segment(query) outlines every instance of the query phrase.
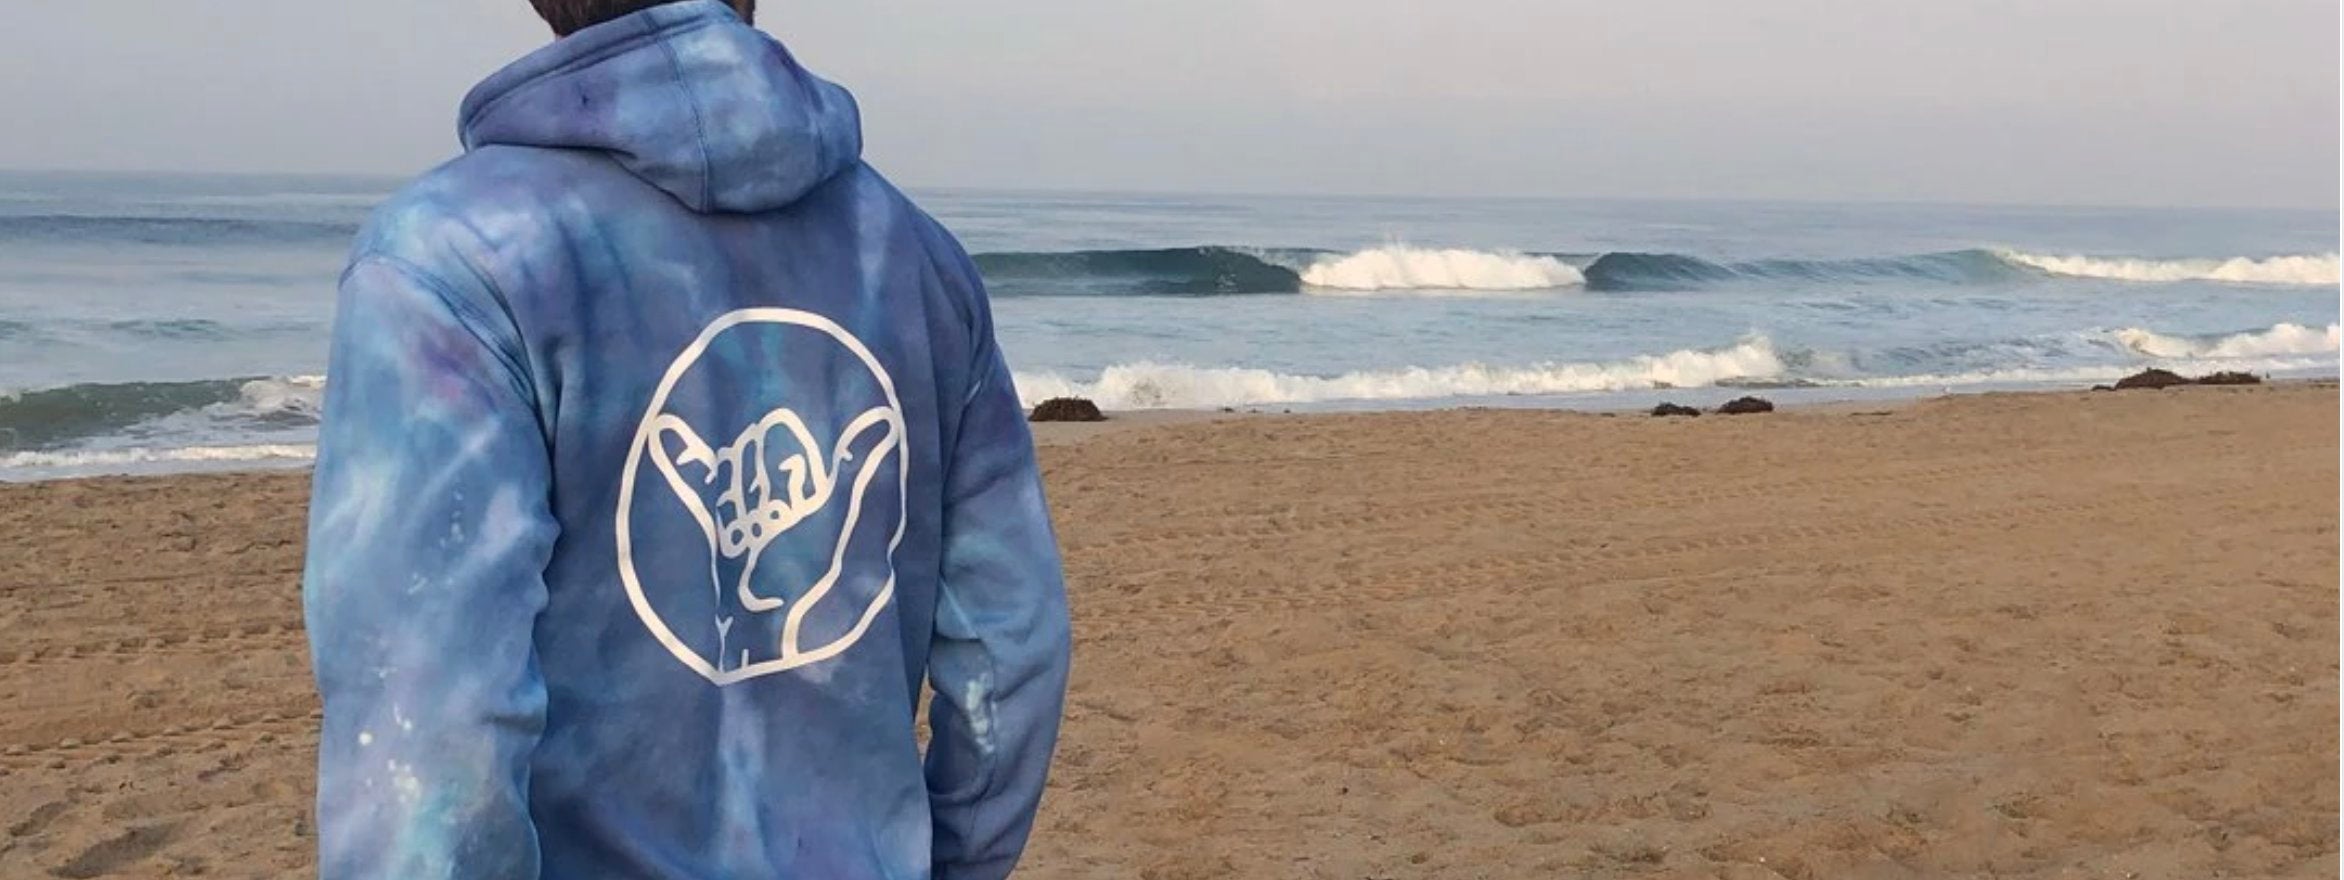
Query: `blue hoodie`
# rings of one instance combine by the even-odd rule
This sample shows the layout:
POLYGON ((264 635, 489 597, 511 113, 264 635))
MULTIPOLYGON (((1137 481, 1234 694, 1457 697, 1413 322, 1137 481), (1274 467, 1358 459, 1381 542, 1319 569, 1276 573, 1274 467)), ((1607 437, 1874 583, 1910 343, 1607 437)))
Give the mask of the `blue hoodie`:
POLYGON ((329 878, 999 878, 1016 864, 1042 790, 1066 687, 1069 633, 1060 567, 1028 434, 975 269, 953 239, 861 161, 856 105, 716 0, 658 6, 565 38, 490 77, 464 102, 463 154, 390 199, 361 233, 341 286, 312 504, 304 601, 323 714, 317 800, 321 874, 329 878), (914 726, 924 678, 934 691, 925 759, 914 726))

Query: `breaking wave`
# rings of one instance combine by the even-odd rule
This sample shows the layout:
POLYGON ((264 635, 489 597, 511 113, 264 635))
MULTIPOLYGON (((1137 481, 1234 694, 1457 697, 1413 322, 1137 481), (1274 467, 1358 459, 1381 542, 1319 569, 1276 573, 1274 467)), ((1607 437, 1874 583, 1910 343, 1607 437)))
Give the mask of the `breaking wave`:
POLYGON ((2339 351, 2339 325, 2331 324, 2322 329, 2291 323, 2281 323, 2265 330, 2207 336, 2172 336, 2141 328, 2126 328, 2114 332, 2114 337, 2127 349, 2153 358, 2242 358, 2335 353, 2339 351))
POLYGON ((1524 291, 1576 287, 1584 282, 1578 268, 1556 256, 1395 245, 1347 253, 1301 249, 1259 249, 1213 246, 1167 249, 986 253, 973 258, 991 291, 998 296, 1098 296, 1127 295, 1194 296, 1396 290, 1524 291))
POLYGON ((1669 387, 1690 387, 1778 377, 1785 369, 1770 340, 1755 336, 1721 349, 1689 350, 1603 362, 1553 363, 1516 367, 1474 364, 1361 371, 1329 376, 1302 375, 1254 369, 1142 362, 1110 366, 1095 381, 1075 381, 1054 373, 1018 374, 1015 380, 1021 396, 1029 405, 1051 397, 1075 396, 1088 398, 1108 409, 1183 409, 1333 401, 1427 399, 1482 396, 1543 395, 1669 387))
POLYGON ((1589 256, 1507 251, 1389 245, 1352 252, 1212 246, 1167 249, 988 253, 973 258, 995 296, 1197 296, 1410 290, 1488 292, 1581 289, 1604 292, 1689 290, 1728 284, 1785 283, 1972 285, 2013 283, 2050 276, 2149 282, 2196 281, 2239 284, 2328 285, 2339 283, 2336 254, 2261 258, 2150 260, 2111 257, 2057 256, 1979 249, 1847 259, 1775 259, 1720 261, 1679 253, 1612 252, 1589 256))
POLYGON ((212 433, 243 434, 251 431, 306 427, 316 424, 324 381, 319 375, 152 383, 95 383, 0 394, 0 450, 39 452, 107 436, 150 437, 212 433))
POLYGON ((1453 249, 1427 249, 1395 245, 1319 260, 1300 273, 1300 280, 1309 287, 1342 291, 1373 291, 1397 289, 1430 290, 1520 291, 1558 289, 1583 285, 1586 280, 1580 269, 1552 256, 1453 249))

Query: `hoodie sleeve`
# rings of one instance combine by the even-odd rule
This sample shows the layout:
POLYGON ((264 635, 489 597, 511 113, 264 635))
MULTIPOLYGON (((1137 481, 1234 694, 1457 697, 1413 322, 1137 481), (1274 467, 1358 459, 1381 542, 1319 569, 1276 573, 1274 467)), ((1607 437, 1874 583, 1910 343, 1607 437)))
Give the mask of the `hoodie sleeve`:
POLYGON ((466 300, 419 268, 386 256, 359 258, 344 277, 338 304, 313 491, 304 590, 305 616, 323 708, 317 798, 321 878, 535 878, 540 862, 526 795, 529 759, 543 726, 545 697, 533 646, 533 625, 547 598, 543 574, 557 530, 549 510, 549 457, 529 384, 522 380, 516 334, 493 332, 478 298, 466 300))
POLYGON ((948 463, 941 585, 928 672, 935 696, 930 705, 931 742, 927 758, 936 880, 994 880, 1008 876, 1022 854, 1044 786, 1064 703, 1070 659, 1070 629, 1059 553, 1042 492, 1030 431, 1007 368, 996 345, 975 270, 954 246, 957 265, 945 269, 974 296, 975 371, 948 463))

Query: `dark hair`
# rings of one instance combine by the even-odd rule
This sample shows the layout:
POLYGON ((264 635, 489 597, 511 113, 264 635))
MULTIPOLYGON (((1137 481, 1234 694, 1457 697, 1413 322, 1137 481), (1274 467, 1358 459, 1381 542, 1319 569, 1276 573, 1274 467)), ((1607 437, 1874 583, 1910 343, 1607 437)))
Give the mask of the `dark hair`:
MULTIPOLYGON (((562 36, 645 9, 671 2, 676 0, 531 0, 532 4, 543 19, 550 25, 557 35, 562 36)), ((727 0, 746 20, 753 17, 756 0, 727 0)))

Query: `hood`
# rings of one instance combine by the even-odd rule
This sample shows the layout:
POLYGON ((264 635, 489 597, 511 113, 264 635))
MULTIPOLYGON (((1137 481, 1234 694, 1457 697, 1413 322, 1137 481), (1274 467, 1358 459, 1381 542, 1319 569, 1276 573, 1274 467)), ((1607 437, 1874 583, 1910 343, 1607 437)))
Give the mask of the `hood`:
POLYGON ((494 144, 605 151, 632 173, 700 212, 754 213, 782 208, 860 161, 861 135, 857 107, 847 90, 807 73, 779 43, 744 22, 720 0, 691 0, 660 5, 571 34, 517 61, 476 86, 464 101, 460 133, 466 151, 494 144))

